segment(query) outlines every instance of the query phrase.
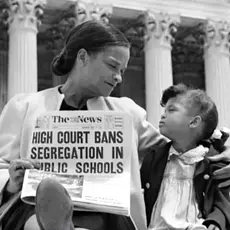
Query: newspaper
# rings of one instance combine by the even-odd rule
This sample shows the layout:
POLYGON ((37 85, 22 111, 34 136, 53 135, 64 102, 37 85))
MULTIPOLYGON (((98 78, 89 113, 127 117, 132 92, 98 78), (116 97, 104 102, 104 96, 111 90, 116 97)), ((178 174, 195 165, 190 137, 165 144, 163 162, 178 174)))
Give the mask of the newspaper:
POLYGON ((132 120, 131 116, 125 113, 112 111, 59 111, 43 114, 36 119, 30 143, 30 154, 31 159, 37 159, 40 163, 40 170, 30 169, 25 172, 21 197, 24 202, 31 204, 35 203, 36 190, 39 183, 44 178, 51 177, 60 182, 67 190, 73 202, 75 210, 79 210, 103 212, 118 214, 130 216, 130 172, 132 129, 132 120))

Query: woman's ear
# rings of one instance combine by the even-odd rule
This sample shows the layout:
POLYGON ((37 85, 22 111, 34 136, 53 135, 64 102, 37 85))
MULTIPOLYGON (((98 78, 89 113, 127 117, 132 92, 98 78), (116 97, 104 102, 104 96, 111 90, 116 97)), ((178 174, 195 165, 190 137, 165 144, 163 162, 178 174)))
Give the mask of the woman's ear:
POLYGON ((76 59, 77 63, 83 66, 84 66, 88 63, 89 59, 89 57, 88 52, 84 49, 83 48, 79 50, 77 54, 77 58, 76 59))
POLYGON ((189 126, 191 128, 195 128, 201 125, 202 124, 202 120, 201 116, 196 116, 190 121, 189 126))

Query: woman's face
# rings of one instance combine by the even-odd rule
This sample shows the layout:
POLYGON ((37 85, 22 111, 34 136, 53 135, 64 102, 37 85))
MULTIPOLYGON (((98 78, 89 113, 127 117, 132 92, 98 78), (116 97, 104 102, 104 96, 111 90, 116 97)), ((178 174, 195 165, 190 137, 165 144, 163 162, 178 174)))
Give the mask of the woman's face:
POLYGON ((88 60, 83 68, 81 80, 81 85, 85 86, 84 87, 84 91, 87 91, 87 94, 91 96, 109 96, 117 84, 122 82, 122 77, 127 67, 130 55, 129 48, 120 46, 109 46, 103 51, 95 55, 88 56, 88 60))

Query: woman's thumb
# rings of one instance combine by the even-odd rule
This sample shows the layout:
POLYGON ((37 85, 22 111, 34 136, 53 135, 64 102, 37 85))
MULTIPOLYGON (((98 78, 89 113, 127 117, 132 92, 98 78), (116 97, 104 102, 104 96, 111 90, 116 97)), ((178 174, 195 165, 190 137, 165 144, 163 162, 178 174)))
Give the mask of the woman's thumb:
POLYGON ((226 152, 222 152, 222 153, 217 155, 208 157, 209 160, 214 162, 223 161, 229 161, 229 159, 230 161, 229 156, 227 156, 226 152))

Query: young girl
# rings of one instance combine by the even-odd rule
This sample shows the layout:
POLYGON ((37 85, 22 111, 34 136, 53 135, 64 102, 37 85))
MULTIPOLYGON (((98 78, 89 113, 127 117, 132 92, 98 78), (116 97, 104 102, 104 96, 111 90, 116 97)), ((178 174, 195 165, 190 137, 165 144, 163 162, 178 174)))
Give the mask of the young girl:
MULTIPOLYGON (((212 172, 219 167, 223 167, 222 163, 210 163, 206 156, 211 156, 218 153, 211 143, 205 140, 211 137, 218 124, 218 114, 217 109, 213 101, 201 90, 187 89, 184 85, 180 85, 172 86, 165 90, 162 97, 161 104, 166 109, 161 118, 159 125, 160 132, 172 141, 160 147, 153 149, 150 154, 146 156, 142 165, 141 172, 142 187, 144 190, 148 228, 150 230, 210 230, 225 230, 230 228, 230 207, 229 188, 220 189, 212 177, 212 172)), ((220 140, 217 146, 221 149, 220 140)))

